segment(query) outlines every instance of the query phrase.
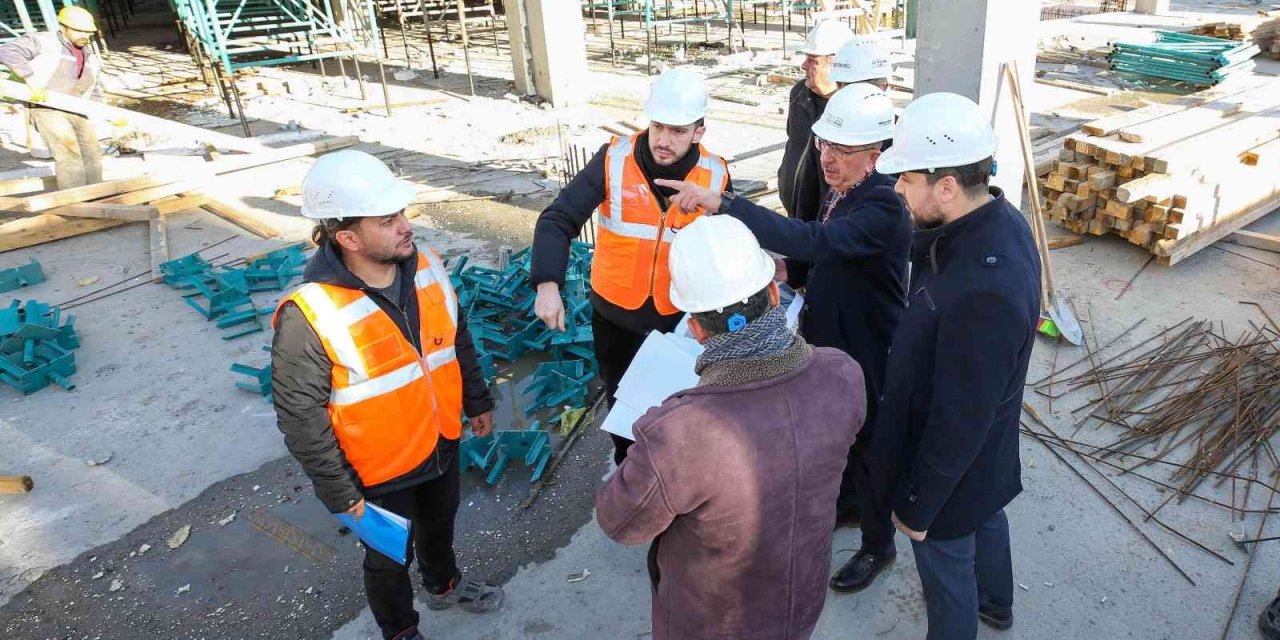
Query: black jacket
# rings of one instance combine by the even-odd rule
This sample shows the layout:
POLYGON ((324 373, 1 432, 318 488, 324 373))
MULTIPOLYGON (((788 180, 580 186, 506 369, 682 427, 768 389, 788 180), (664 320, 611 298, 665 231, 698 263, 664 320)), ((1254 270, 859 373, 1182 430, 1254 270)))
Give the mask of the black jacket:
MULTIPOLYGON (((819 96, 809 89, 803 79, 795 84, 790 93, 786 130, 788 136, 783 159, 778 171, 778 188, 779 198, 789 216, 805 221, 816 220, 822 197, 828 187, 820 165, 820 155, 815 146, 811 127, 822 117, 828 99, 819 96)), ((788 261, 787 270, 789 283, 796 287, 805 287, 809 264, 798 261, 788 261)))
MULTIPOLYGON (((608 147, 606 143, 542 213, 536 223, 532 248, 530 281, 535 286, 545 282, 555 282, 563 289, 572 240, 577 238, 605 197, 605 158, 608 147)), ((594 309, 613 324, 644 336, 651 330, 669 331, 676 318, 659 314, 651 297, 640 309, 630 310, 617 306, 593 293, 591 297, 594 309)), ((653 171, 644 169, 657 163, 647 162, 649 151, 646 132, 637 141, 638 164, 645 173, 651 189, 665 209, 666 198, 674 194, 674 190, 655 185, 653 171)), ((660 177, 683 179, 695 166, 699 158, 696 145, 683 159, 670 168, 671 174, 660 177)), ((727 192, 733 192, 732 179, 726 174, 728 181, 727 192)))
MULTIPOLYGON (((373 487, 364 487, 340 448, 327 412, 331 389, 332 365, 320 339, 298 307, 290 302, 281 310, 272 347, 272 392, 280 431, 284 434, 286 445, 311 479, 318 497, 332 513, 343 512, 364 497, 376 497, 438 477, 456 460, 458 441, 441 437, 434 452, 415 469, 399 477, 373 487)), ((401 299, 394 302, 372 289, 348 270, 335 247, 327 243, 319 248, 306 265, 303 278, 304 282, 320 282, 364 291, 397 325, 406 339, 416 346, 421 344, 417 299, 412 285, 416 269, 417 255, 400 263, 401 299)), ((455 348, 463 379, 463 411, 469 417, 475 417, 493 409, 495 403, 483 375, 464 315, 459 314, 455 348)))
POLYGON ((887 505, 907 527, 941 540, 968 536, 1021 492, 1018 431, 1023 391, 1040 307, 1040 263, 1026 219, 994 188, 992 201, 967 215, 941 227, 916 232, 907 310, 901 319, 889 358, 876 438, 872 442, 873 483, 877 498, 887 505))
MULTIPOLYGON (((807 267, 806 309, 801 321, 801 332, 812 345, 837 348, 851 355, 863 368, 868 400, 866 427, 873 426, 881 393, 888 347, 905 306, 907 270, 912 233, 910 219, 889 177, 875 173, 839 201, 827 223, 785 218, 739 197, 725 212, 745 222, 766 249, 786 255, 789 266, 798 263, 807 267)), ((862 438, 870 435, 871 429, 865 427, 862 438)))

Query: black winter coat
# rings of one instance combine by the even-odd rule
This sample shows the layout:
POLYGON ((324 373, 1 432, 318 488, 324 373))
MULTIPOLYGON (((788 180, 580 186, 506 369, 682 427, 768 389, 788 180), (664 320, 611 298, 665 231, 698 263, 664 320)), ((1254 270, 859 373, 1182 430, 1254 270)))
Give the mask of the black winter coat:
POLYGON ((780 199, 789 216, 807 221, 816 219, 821 199, 828 186, 821 171, 819 155, 813 141, 812 127, 821 117, 826 105, 826 99, 821 98, 808 88, 803 79, 793 86, 790 95, 786 131, 788 136, 783 159, 778 171, 778 191, 780 199))
POLYGON ((886 356, 898 320, 905 307, 906 283, 911 237, 911 220, 893 187, 893 179, 876 172, 838 202, 828 222, 788 219, 739 197, 725 212, 746 223, 764 248, 787 256, 788 265, 803 264, 807 270, 806 304, 800 327, 802 335, 814 346, 838 348, 853 357, 863 369, 868 401, 866 426, 861 437, 871 436, 883 382, 886 356))
POLYGON ((1040 308, 1040 262, 1026 219, 997 189, 991 189, 994 200, 959 219, 935 229, 916 231, 907 311, 902 315, 889 358, 876 438, 872 441, 872 474, 876 496, 911 530, 928 532, 930 538, 953 539, 970 534, 1021 492, 1018 427, 1024 386, 1040 308))
MULTIPOLYGON (((365 497, 376 497, 439 477, 452 464, 456 464, 458 441, 441 437, 434 452, 412 471, 374 487, 365 487, 341 450, 328 415, 332 365, 320 339, 298 307, 290 302, 280 312, 272 347, 272 390, 279 428, 284 435, 286 445, 311 479, 317 496, 332 513, 341 513, 365 497)), ((309 260, 303 275, 304 282, 320 282, 364 291, 393 320, 410 343, 420 345, 418 306, 413 284, 417 263, 417 255, 400 263, 401 299, 394 303, 349 271, 332 245, 325 243, 309 260)), ((495 404, 480 367, 474 343, 463 314, 459 314, 455 348, 463 379, 463 412, 470 418, 494 409, 495 404)))

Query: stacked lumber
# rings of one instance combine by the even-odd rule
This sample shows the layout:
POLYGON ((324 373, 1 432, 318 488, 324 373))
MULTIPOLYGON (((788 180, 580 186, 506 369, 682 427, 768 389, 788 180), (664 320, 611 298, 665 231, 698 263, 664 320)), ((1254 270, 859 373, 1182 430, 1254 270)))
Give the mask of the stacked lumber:
POLYGON ((1236 41, 1243 41, 1248 34, 1243 26, 1237 23, 1221 22, 1215 22, 1197 26, 1190 31, 1191 34, 1231 40, 1236 41))
POLYGON ((1260 85, 1221 87, 1188 96, 1169 104, 1157 104, 1085 124, 1080 134, 1067 137, 1045 181, 1048 219, 1076 233, 1119 235, 1157 255, 1162 264, 1173 264, 1225 237, 1280 206, 1280 81, 1260 85))
POLYGON ((1152 43, 1113 43, 1109 59, 1114 70, 1170 79, 1197 85, 1217 85, 1232 74, 1252 70, 1255 65, 1251 58, 1261 50, 1255 44, 1167 31, 1156 31, 1156 40, 1152 43))
POLYGON ((1280 38, 1277 38, 1277 34, 1280 34, 1280 18, 1275 18, 1263 22, 1252 31, 1251 36, 1253 43, 1264 53, 1275 59, 1280 59, 1280 38))

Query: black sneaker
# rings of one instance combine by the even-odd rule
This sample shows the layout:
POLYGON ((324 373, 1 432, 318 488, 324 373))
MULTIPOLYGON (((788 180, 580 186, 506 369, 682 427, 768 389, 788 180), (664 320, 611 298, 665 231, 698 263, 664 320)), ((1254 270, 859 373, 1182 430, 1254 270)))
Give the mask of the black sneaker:
POLYGON ((994 607, 989 607, 986 605, 981 605, 978 613, 980 621, 987 626, 1000 631, 1009 630, 1013 625, 1013 614, 1011 609, 1007 610, 1000 610, 994 607))
POLYGON ((1265 639, 1269 640, 1280 640, 1280 593, 1259 616, 1258 621, 1259 630, 1265 639))
POLYGON ((884 554, 869 552, 860 550, 833 575, 829 582, 829 588, 839 593, 854 593, 862 591, 872 584, 876 576, 893 565, 896 558, 896 553, 884 554))

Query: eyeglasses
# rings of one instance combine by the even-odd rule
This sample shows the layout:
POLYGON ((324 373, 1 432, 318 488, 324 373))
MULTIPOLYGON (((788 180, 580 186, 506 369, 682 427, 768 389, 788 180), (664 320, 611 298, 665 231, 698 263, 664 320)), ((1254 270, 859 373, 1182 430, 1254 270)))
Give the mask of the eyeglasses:
POLYGON ((865 151, 879 149, 879 143, 853 147, 832 143, 820 138, 815 138, 814 142, 816 148, 820 153, 829 152, 836 157, 843 159, 865 151))

